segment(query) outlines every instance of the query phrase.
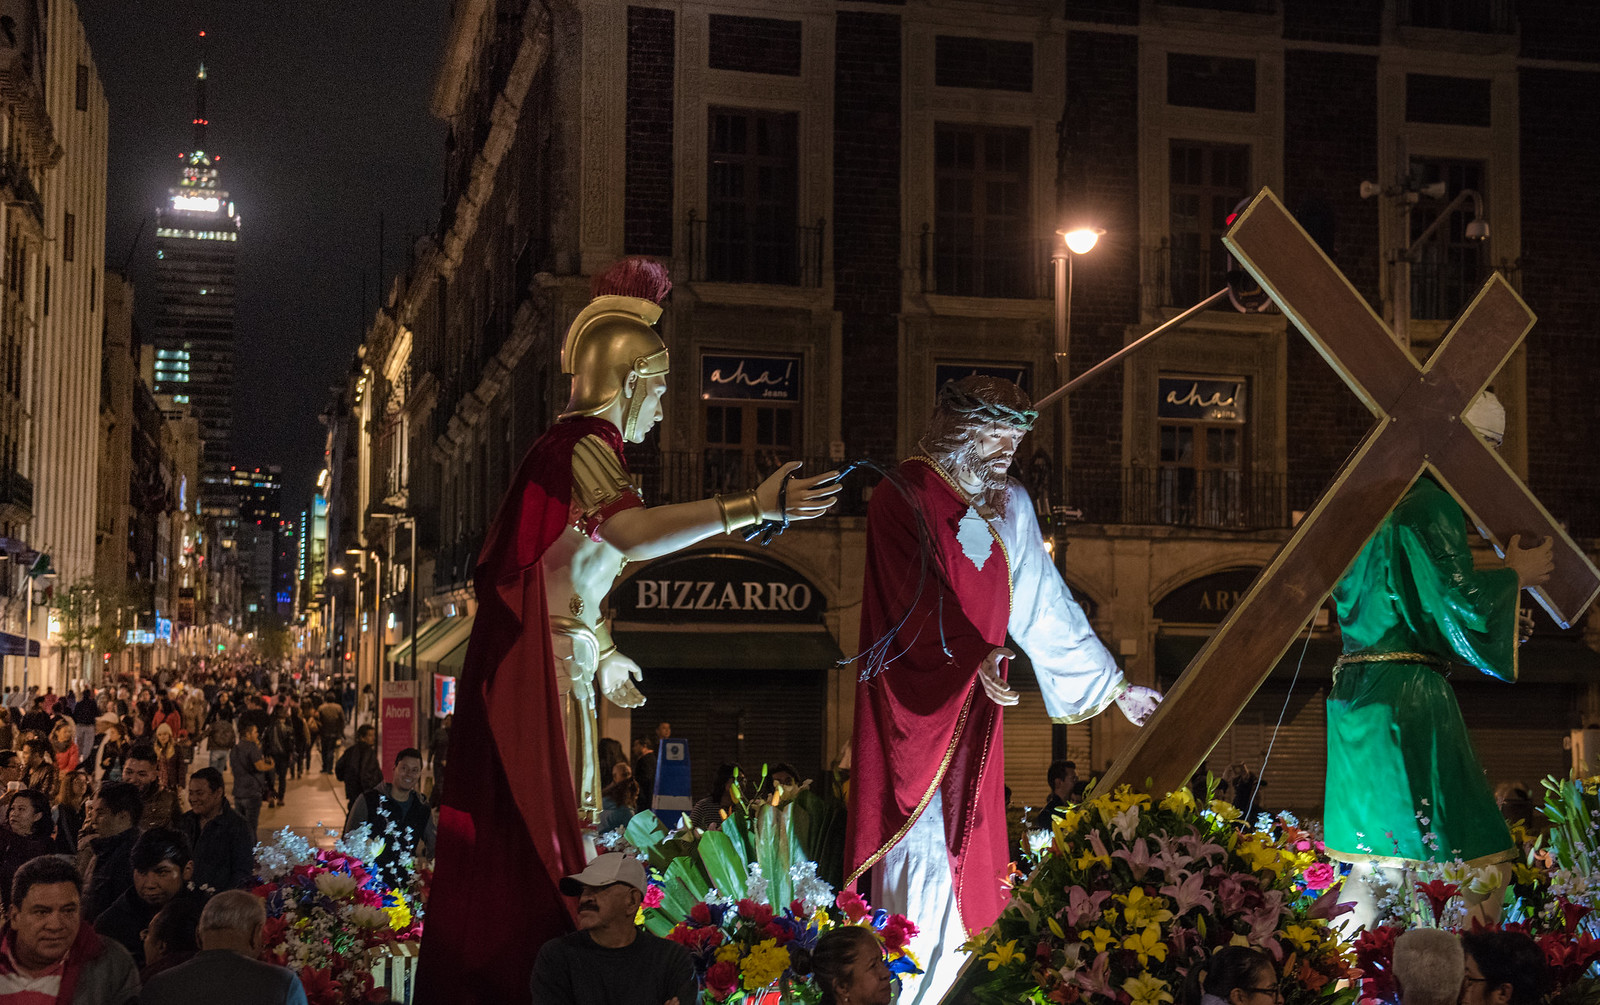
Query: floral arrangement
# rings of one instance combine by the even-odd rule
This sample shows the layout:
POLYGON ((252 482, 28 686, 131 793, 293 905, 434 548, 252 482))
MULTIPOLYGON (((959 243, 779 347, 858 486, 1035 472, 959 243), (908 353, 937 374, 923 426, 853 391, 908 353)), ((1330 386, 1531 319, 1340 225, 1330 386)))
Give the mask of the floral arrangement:
POLYGON ((755 1001, 774 994, 787 1001, 816 1003, 822 990, 807 976, 793 972, 793 950, 814 948, 820 935, 848 924, 870 928, 882 944, 895 977, 921 972, 906 943, 917 931, 905 917, 874 910, 854 892, 838 892, 818 875, 817 863, 807 856, 796 833, 794 793, 778 793, 771 800, 736 806, 717 830, 702 831, 689 826, 669 834, 654 813, 636 814, 621 834, 606 835, 606 848, 631 852, 646 861, 651 879, 639 920, 650 932, 683 944, 693 957, 704 1003, 755 1001))
POLYGON ((981 1002, 1067 1005, 1085 999, 1135 1005, 1174 1003, 1187 976, 1220 947, 1242 943, 1265 950, 1276 960, 1287 1005, 1349 1005, 1355 1001, 1353 953, 1329 922, 1336 912, 1337 870, 1318 858, 1315 837, 1285 813, 1268 828, 1246 826, 1233 804, 1208 798, 1204 807, 1189 789, 1180 789, 1157 801, 1123 787, 1064 811, 1034 841, 1039 863, 1028 877, 1015 883, 1010 903, 993 927, 975 936, 967 948, 978 956, 971 993, 981 1002))
POLYGON ((310 1005, 350 1005, 387 1000, 389 991, 375 986, 371 961, 384 955, 409 955, 421 937, 426 890, 432 873, 426 866, 406 869, 413 878, 404 888, 386 888, 373 865, 385 844, 364 824, 343 837, 330 849, 318 849, 311 841, 286 828, 256 850, 261 883, 252 891, 265 901, 268 918, 265 929, 263 959, 298 972, 310 1005))
MULTIPOLYGON (((1511 882, 1505 886, 1499 929, 1522 932, 1534 940, 1544 954, 1551 985, 1546 1000, 1571 1004, 1600 1002, 1600 870, 1600 798, 1596 779, 1570 780, 1545 779, 1547 798, 1539 812, 1549 824, 1548 835, 1533 835, 1521 821, 1511 829, 1520 854, 1511 864, 1511 882)), ((1496 867, 1475 869, 1457 860, 1413 872, 1408 883, 1395 888, 1373 879, 1381 915, 1378 923, 1355 939, 1358 963, 1363 973, 1362 1001, 1393 1001, 1397 999, 1391 968, 1395 938, 1410 927, 1428 926, 1460 931, 1469 928, 1466 896, 1484 897, 1501 884, 1496 867)))

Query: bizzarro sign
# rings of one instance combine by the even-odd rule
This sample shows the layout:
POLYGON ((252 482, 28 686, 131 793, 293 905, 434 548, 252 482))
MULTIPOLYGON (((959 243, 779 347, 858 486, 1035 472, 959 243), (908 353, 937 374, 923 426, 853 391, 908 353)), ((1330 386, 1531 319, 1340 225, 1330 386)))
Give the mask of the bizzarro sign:
POLYGON ((619 585, 610 597, 615 620, 629 623, 820 624, 827 604, 821 592, 807 578, 773 558, 736 552, 698 552, 661 559, 641 568, 619 585))

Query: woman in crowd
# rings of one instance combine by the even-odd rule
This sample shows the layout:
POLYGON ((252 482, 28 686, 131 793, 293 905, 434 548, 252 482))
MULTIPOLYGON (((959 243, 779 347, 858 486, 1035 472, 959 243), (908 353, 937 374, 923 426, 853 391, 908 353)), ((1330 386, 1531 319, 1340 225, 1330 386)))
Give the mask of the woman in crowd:
POLYGON ((735 777, 739 771, 736 765, 726 762, 720 765, 711 793, 705 798, 695 803, 691 811, 691 821, 694 826, 703 830, 719 829, 726 812, 731 810, 735 803, 735 777))
POLYGON ((1248 947, 1230 945, 1217 950, 1203 967, 1192 970, 1186 982, 1179 1005, 1272 1005, 1284 999, 1272 959, 1261 951, 1248 947))
POLYGON ((64 854, 75 855, 78 850, 79 835, 85 821, 87 799, 90 788, 90 780, 86 771, 81 767, 61 776, 53 812, 56 850, 64 854))
POLYGON ((107 726, 100 745, 98 761, 99 779, 104 782, 116 782, 121 780, 123 765, 129 746, 125 737, 124 726, 114 723, 107 726))
POLYGON ((164 789, 174 789, 182 787, 183 773, 183 765, 180 758, 177 744, 176 733, 169 722, 163 720, 155 729, 154 749, 156 754, 160 787, 164 789))
POLYGON ((75 728, 71 719, 64 717, 56 717, 49 736, 57 771, 62 774, 75 770, 79 765, 80 753, 77 746, 75 728))
POLYGON ((42 792, 54 792, 58 783, 58 771, 53 750, 50 741, 36 736, 24 741, 23 752, 25 765, 24 788, 35 789, 42 792))
POLYGON ((147 719, 135 712, 126 722, 126 742, 131 747, 143 743, 150 743, 153 739, 147 719))
POLYGON ((9 903, 9 893, 15 873, 23 864, 36 857, 54 852, 51 836, 50 802, 43 792, 32 788, 26 788, 17 792, 10 804, 4 826, 0 826, 0 902, 9 903))
POLYGON ((631 777, 626 777, 607 786, 603 791, 603 810, 596 821, 599 833, 605 833, 626 825, 635 813, 635 807, 639 794, 639 784, 631 777))
POLYGON ((893 994, 893 979, 884 957, 883 949, 876 936, 867 928, 851 925, 829 931, 820 937, 811 951, 797 946, 790 946, 791 969, 796 975, 812 977, 820 992, 819 1005, 888 1005, 893 994))
MULTIPOLYGON (((613 767, 619 763, 627 765, 629 762, 620 742, 614 738, 606 737, 599 740, 599 775, 602 785, 608 786, 626 777, 615 772, 613 767)), ((631 765, 629 773, 631 776, 631 765)))
POLYGON ((1461 997, 1461 1005, 1537 1005, 1542 1001, 1548 980, 1544 954, 1533 940, 1524 934, 1512 931, 1484 930, 1465 933, 1460 937, 1465 958, 1465 982, 1461 997))
POLYGON ((170 726, 175 740, 180 737, 187 736, 182 719, 182 715, 175 701, 169 697, 163 697, 158 701, 150 723, 152 733, 156 732, 162 724, 170 726))

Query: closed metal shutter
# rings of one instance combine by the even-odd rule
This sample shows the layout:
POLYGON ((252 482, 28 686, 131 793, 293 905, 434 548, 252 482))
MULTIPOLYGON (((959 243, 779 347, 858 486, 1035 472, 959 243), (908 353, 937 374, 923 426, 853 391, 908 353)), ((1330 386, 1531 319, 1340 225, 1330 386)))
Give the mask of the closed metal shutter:
POLYGON ((1300 816, 1321 817, 1326 759, 1325 683, 1300 681, 1291 694, 1286 683, 1270 682, 1259 689, 1205 761, 1206 769, 1220 778, 1232 764, 1241 763, 1261 776, 1262 785, 1257 799, 1258 807, 1270 810, 1286 809, 1300 816))
POLYGON ((810 671, 647 669, 639 686, 648 701, 632 713, 634 735, 653 733, 656 722, 670 722, 673 736, 688 740, 695 800, 708 796, 720 763, 736 762, 749 777, 759 777, 762 765, 788 762, 802 778, 820 779, 825 763, 823 750, 826 672, 810 671))
MULTIPOLYGON (((1019 704, 1003 711, 1003 727, 1006 785, 1012 789, 1012 808, 1042 807, 1048 796, 1047 772, 1052 759, 1052 726, 1030 664, 1020 658, 1009 671, 1009 681, 1020 696, 1019 704)), ((1084 722, 1067 726, 1067 758, 1077 764, 1080 778, 1087 780, 1091 761, 1091 724, 1084 722)))
POLYGON ((1537 804, 1543 801, 1542 779, 1549 775, 1565 778, 1570 773, 1571 755, 1562 745, 1577 722, 1576 710, 1581 691, 1571 684, 1508 684, 1486 679, 1462 679, 1473 671, 1457 670, 1452 678, 1461 710, 1491 787, 1511 781, 1525 786, 1537 804))

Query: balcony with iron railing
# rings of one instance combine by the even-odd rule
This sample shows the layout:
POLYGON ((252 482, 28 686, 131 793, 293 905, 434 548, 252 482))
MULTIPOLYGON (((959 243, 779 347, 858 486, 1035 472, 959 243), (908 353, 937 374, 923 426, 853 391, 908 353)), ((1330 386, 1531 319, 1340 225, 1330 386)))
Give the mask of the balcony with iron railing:
POLYGON ((1212 253, 1209 249, 1175 247, 1164 237, 1160 245, 1145 249, 1143 304, 1147 313, 1167 308, 1189 308, 1226 285, 1226 256, 1212 253))
POLYGON ((1510 34, 1516 31, 1514 0, 1399 0, 1396 13, 1397 24, 1402 27, 1433 29, 1494 34, 1510 34))
POLYGON ((950 296, 1008 299, 1048 299, 1052 294, 1052 241, 1036 238, 936 230, 926 223, 920 233, 911 235, 921 289, 923 293, 950 296))
POLYGON ((1102 524, 1158 525, 1236 531, 1276 530, 1291 526, 1293 510, 1306 508, 1319 490, 1293 482, 1282 474, 1237 470, 1199 470, 1191 468, 1126 467, 1122 468, 1073 467, 1068 473, 1068 508, 1081 514, 1082 522, 1102 524))
POLYGON ((821 287, 823 276, 825 221, 819 218, 813 226, 796 226, 788 223, 756 222, 725 216, 700 217, 693 209, 684 222, 688 276, 691 282, 759 284, 812 288, 821 287))

